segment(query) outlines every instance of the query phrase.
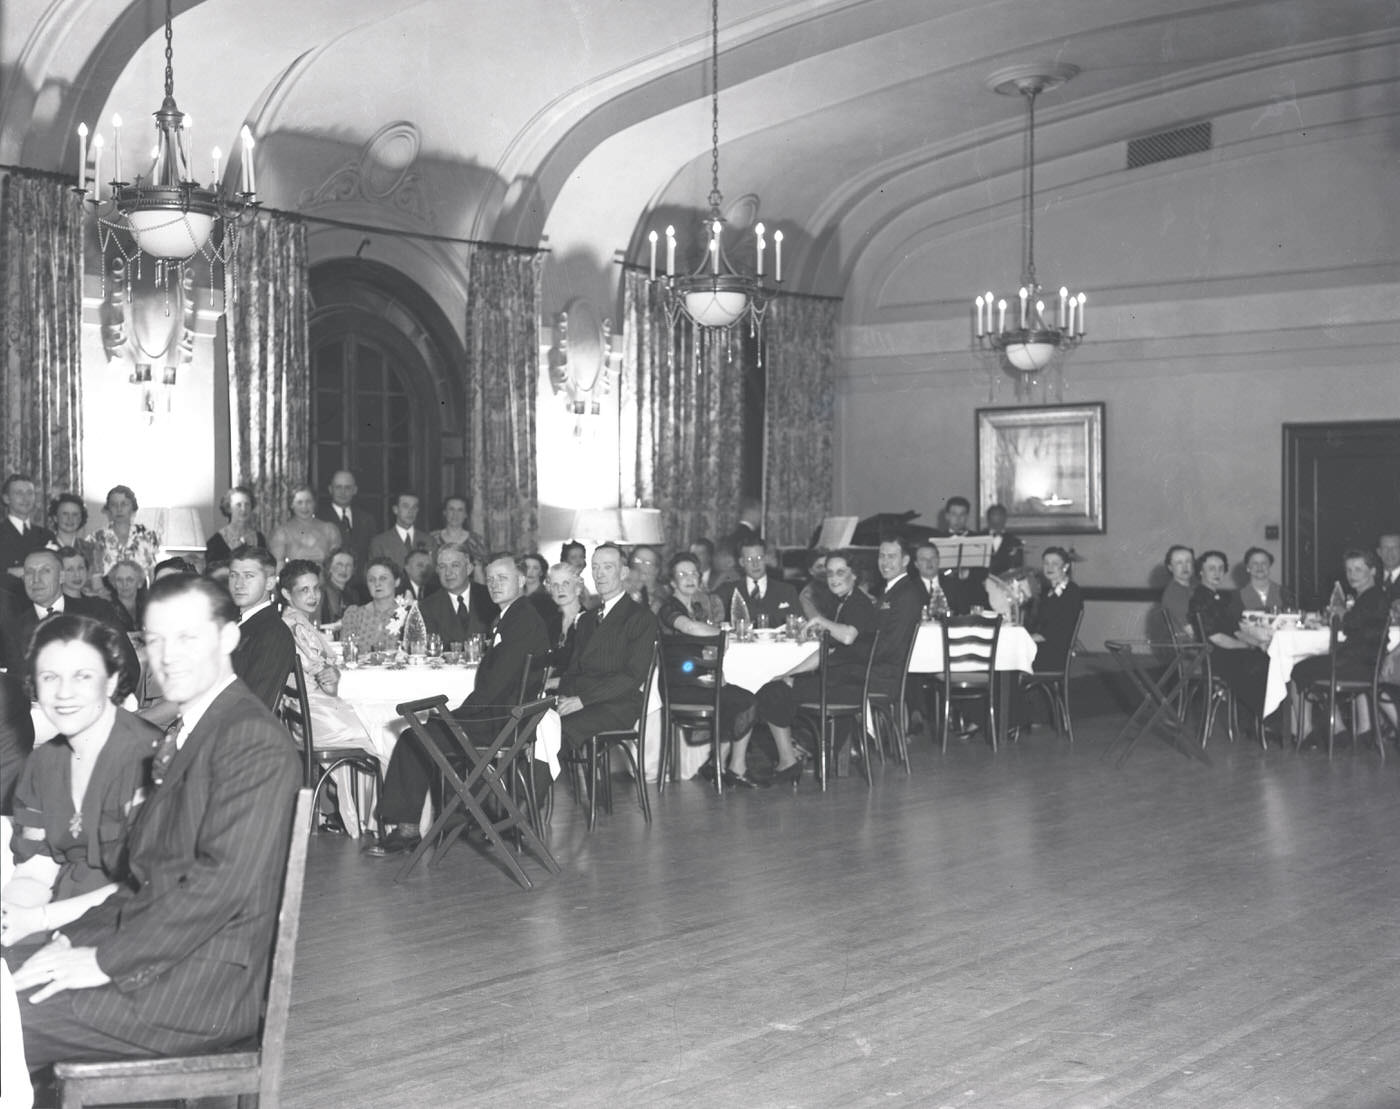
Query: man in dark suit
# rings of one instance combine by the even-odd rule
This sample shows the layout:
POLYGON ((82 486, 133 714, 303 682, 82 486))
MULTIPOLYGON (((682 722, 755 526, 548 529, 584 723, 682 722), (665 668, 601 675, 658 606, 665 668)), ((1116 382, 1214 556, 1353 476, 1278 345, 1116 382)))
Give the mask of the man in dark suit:
POLYGON ((726 616, 732 618, 733 600, 736 591, 742 591, 751 619, 756 626, 783 627, 789 615, 802 614, 796 590, 778 577, 769 574, 765 559, 765 546, 761 540, 753 540, 744 544, 739 550, 739 566, 743 576, 739 582, 727 583, 720 588, 718 595, 723 604, 726 616))
MULTIPOLYGON (((532 668, 541 666, 551 646, 545 625, 535 606, 522 597, 525 579, 523 569, 511 555, 500 555, 486 566, 487 588, 500 613, 478 668, 472 693, 453 712, 474 744, 488 745, 498 733, 510 708, 518 703, 527 657, 532 658, 532 668)), ((384 823, 398 826, 388 832, 380 855, 413 848, 418 838, 415 829, 428 788, 435 778, 434 765, 408 730, 402 732, 386 772, 380 814, 384 823)), ((459 757, 454 739, 443 729, 437 740, 449 757, 459 757)))
POLYGON ((918 545, 915 551, 915 565, 922 584, 930 600, 934 600, 941 591, 950 611, 955 615, 967 615, 974 603, 982 603, 974 599, 977 595, 969 581, 953 570, 942 570, 940 557, 937 547, 929 543, 918 545))
POLYGON ((993 538, 993 549, 988 571, 992 575, 998 575, 1022 567, 1024 560, 1024 542, 1019 536, 1006 531, 1007 513, 1005 507, 999 504, 992 504, 986 512, 987 535, 993 538))
POLYGON ((433 558, 426 549, 420 547, 409 551, 403 563, 403 572, 397 594, 420 604, 432 590, 432 576, 433 558))
POLYGON ((151 775, 157 784, 134 818, 128 837, 130 882, 59 934, 18 969, 13 980, 21 995, 22 1027, 27 1062, 32 1066, 70 1059, 96 1059, 188 1054, 231 1044, 257 1033, 301 768, 285 731, 233 672, 231 655, 239 636, 233 604, 216 585, 198 578, 172 575, 152 587, 144 615, 151 665, 164 691, 180 706, 181 716, 156 753, 151 775))
POLYGON ((356 559, 356 579, 363 579, 371 539, 378 531, 376 518, 363 506, 353 503, 358 491, 354 476, 350 471, 340 470, 333 475, 329 488, 331 503, 321 514, 320 518, 336 525, 342 533, 341 545, 354 552, 356 559))
POLYGON ((420 498, 414 494, 400 491, 395 497, 392 504, 394 519, 391 527, 371 538, 368 549, 368 558, 389 557, 397 566, 404 567, 411 552, 418 548, 429 549, 430 541, 428 533, 416 528, 416 519, 419 513, 420 498))
POLYGON ((909 647, 918 631, 928 595, 920 578, 909 573, 909 552, 903 540, 888 539, 879 544, 877 566, 884 583, 883 591, 876 600, 876 622, 879 638, 871 668, 871 691, 888 694, 892 697, 898 694, 909 647))
MULTIPOLYGON (((28 553, 23 562, 24 595, 4 606, 8 611, 0 624, 0 643, 6 668, 16 675, 26 674, 25 656, 34 631, 42 619, 59 612, 89 616, 122 631, 120 620, 113 606, 99 598, 66 596, 62 590, 62 563, 55 551, 41 549, 28 553)), ((118 690, 121 697, 137 689, 140 675, 140 661, 124 630, 120 638, 124 658, 118 690)))
POLYGON ((591 566, 600 607, 582 614, 578 619, 573 649, 558 689, 563 743, 575 750, 598 732, 633 727, 645 710, 641 692, 651 664, 658 626, 653 613, 630 598, 624 590, 625 562, 619 547, 604 543, 594 550, 591 566))
POLYGON ((295 641, 272 600, 276 576, 276 561, 266 549, 244 545, 234 550, 230 559, 228 588, 239 611, 239 642, 233 653, 234 671, 270 711, 275 709, 295 660, 295 641))
POLYGON ((443 643, 465 642, 469 636, 488 633, 499 614, 499 608, 492 600, 486 587, 472 581, 474 565, 464 544, 447 543, 438 550, 436 564, 440 588, 429 594, 420 606, 427 632, 439 635, 443 643))
POLYGON ((37 497, 35 484, 26 474, 12 473, 6 477, 0 499, 4 503, 5 514, 0 520, 0 570, 17 578, 21 576, 25 557, 31 551, 45 548, 55 537, 44 527, 36 527, 31 521, 37 497))
POLYGON ((1392 605, 1400 599, 1400 531, 1381 534, 1378 540, 1377 553, 1381 566, 1381 572, 1376 582, 1386 593, 1392 605))

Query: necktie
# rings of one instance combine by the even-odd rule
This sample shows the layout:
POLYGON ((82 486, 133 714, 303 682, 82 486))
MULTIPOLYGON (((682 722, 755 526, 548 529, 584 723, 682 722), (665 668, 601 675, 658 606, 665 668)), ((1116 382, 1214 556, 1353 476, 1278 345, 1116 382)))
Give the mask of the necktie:
POLYGON ((761 589, 760 584, 756 581, 752 581, 750 589, 751 602, 756 603, 761 602, 761 589))
POLYGON ((157 746, 152 764, 151 773, 152 780, 157 787, 162 784, 177 752, 177 738, 183 726, 183 719, 178 715, 167 729, 162 739, 157 746))
POLYGON ((341 511, 340 522, 342 532, 349 532, 352 528, 352 523, 351 514, 349 509, 345 509, 341 511))
POLYGON ((458 618, 465 630, 469 617, 468 611, 462 594, 456 594, 456 610, 458 618))
POLYGON ((46 606, 45 615, 46 617, 55 613, 55 606, 50 605, 46 606))

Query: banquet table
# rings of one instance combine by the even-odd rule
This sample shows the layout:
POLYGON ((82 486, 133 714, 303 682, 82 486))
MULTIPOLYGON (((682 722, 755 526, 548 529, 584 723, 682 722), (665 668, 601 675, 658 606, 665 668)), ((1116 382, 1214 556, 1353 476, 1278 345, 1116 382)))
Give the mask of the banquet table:
POLYGON ((382 762, 387 765, 399 735, 409 725, 395 709, 401 703, 442 695, 447 697, 449 707, 455 707, 474 690, 477 666, 473 665, 444 665, 439 668, 428 666, 396 668, 364 666, 341 671, 338 695, 351 705, 367 732, 382 762))
MULTIPOLYGON (((1328 654, 1330 630, 1325 628, 1284 628, 1275 632, 1268 647, 1269 664, 1267 674, 1264 707, 1264 715, 1268 716, 1282 704, 1287 695, 1287 688, 1295 665, 1304 658, 1328 654)), ((1391 650, 1400 645, 1400 627, 1392 626, 1388 634, 1388 646, 1391 650)))
MULTIPOLYGON (((788 671, 817 652, 817 641, 797 641, 763 637, 748 642, 728 641, 723 665, 725 682, 755 693, 769 681, 788 671)), ((661 747, 664 736, 659 689, 654 688, 648 711, 645 773, 649 781, 657 781, 661 747)), ((681 779, 692 778, 710 755, 710 745, 696 746, 680 743, 677 773, 681 779)))

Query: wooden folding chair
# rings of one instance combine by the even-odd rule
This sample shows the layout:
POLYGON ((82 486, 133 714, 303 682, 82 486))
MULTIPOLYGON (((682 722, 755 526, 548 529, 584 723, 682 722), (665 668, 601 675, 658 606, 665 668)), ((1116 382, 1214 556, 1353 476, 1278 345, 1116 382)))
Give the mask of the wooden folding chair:
POLYGON ((284 1046, 304 882, 308 837, 304 831, 313 809, 312 789, 301 789, 297 796, 261 1030, 255 1050, 150 1059, 56 1064, 55 1071, 62 1109, 93 1105, 145 1105, 160 1101, 238 1096, 239 1104, 274 1109, 279 1105, 284 1046))
POLYGON ((467 824, 458 814, 462 811, 481 828, 484 835, 500 847, 499 857, 523 888, 532 888, 532 883, 504 841, 504 832, 515 831, 551 873, 560 873, 561 868, 535 830, 529 817, 520 810, 507 785, 515 761, 534 739, 536 729, 545 711, 555 704, 551 697, 511 708, 493 742, 481 748, 473 744, 447 708, 447 697, 441 695, 397 705, 395 711, 407 719, 414 737, 438 769, 449 791, 439 813, 394 879, 401 882, 432 845, 436 844, 429 866, 441 859, 467 824), (428 719, 436 719, 458 748, 465 766, 465 778, 457 770, 427 727, 428 719), (484 804, 489 800, 503 816, 490 816, 484 804))

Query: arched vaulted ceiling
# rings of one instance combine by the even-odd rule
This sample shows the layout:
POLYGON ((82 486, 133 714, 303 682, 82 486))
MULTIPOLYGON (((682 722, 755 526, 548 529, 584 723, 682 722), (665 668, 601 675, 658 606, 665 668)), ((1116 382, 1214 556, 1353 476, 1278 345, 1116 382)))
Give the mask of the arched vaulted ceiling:
MULTIPOLYGON (((728 200, 755 194, 760 216, 789 234, 788 272, 796 288, 844 294, 855 281, 873 289, 912 244, 974 221, 1014 215, 1020 186, 1022 105, 987 91, 987 75, 1012 64, 1056 59, 1080 66, 1078 78, 1041 99, 1039 151, 1047 197, 1120 167, 1123 140, 1199 119, 1232 119, 1239 143, 1318 114, 1355 121, 1373 118, 1400 134, 1400 0, 721 0, 721 182, 728 200)), ((196 119, 196 150, 231 149, 245 119, 259 136, 259 178, 266 204, 292 210, 311 208, 442 235, 537 242, 606 280, 617 248, 640 260, 653 213, 701 207, 709 186, 709 5, 701 0, 421 0, 388 6, 377 0, 176 0, 175 73, 179 104, 196 119), (326 185, 380 130, 402 120, 412 125, 420 203, 376 210, 383 198, 327 198, 326 185)), ((163 5, 154 0, 7 0, 0 15, 0 161, 72 171, 76 122, 127 114, 126 157, 134 161, 150 141, 143 119, 161 100, 163 5)))

